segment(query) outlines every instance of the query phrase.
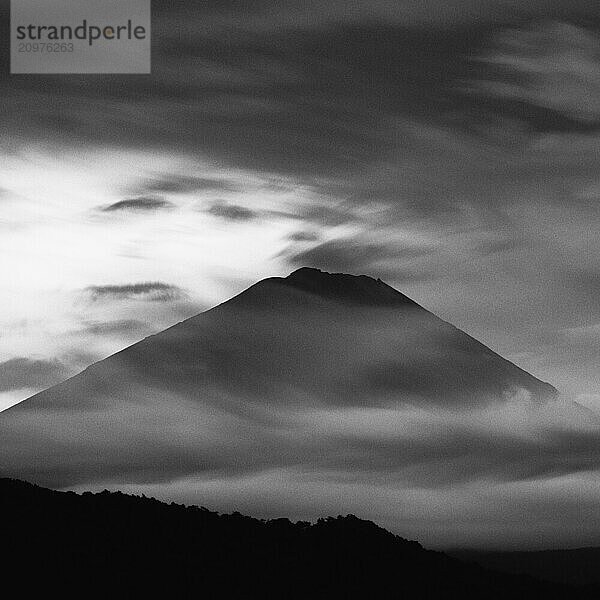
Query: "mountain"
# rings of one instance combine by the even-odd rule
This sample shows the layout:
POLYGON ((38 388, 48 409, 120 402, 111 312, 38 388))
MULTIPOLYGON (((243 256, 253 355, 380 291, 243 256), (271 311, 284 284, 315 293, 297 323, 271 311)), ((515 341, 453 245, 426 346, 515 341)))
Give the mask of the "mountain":
MULTIPOLYGON (((0 415, 0 474, 56 487, 93 482, 143 482, 175 479, 189 474, 258 471, 265 456, 278 464, 315 463, 323 459, 309 454, 307 439, 292 439, 293 425, 307 412, 377 409, 392 409, 399 406, 452 409, 486 406, 515 400, 541 404, 556 397, 556 389, 534 377, 384 283, 365 276, 326 273, 305 267, 284 278, 263 279, 231 300, 146 339, 95 364, 74 377, 36 395, 0 415)), ((368 451, 350 447, 347 457, 322 448, 320 453, 338 461, 358 461, 368 451)))
POLYGON ((14 590, 10 595, 103 598, 155 597, 192 598, 329 599, 380 598, 510 599, 597 598, 600 588, 545 584, 530 577, 500 574, 422 548, 418 543, 402 539, 370 522, 351 516, 320 519, 314 524, 278 519, 264 522, 238 514, 220 515, 202 508, 160 503, 153 499, 106 492, 97 494, 49 491, 17 480, 0 479, 0 510, 3 516, 2 543, 3 588, 14 590))

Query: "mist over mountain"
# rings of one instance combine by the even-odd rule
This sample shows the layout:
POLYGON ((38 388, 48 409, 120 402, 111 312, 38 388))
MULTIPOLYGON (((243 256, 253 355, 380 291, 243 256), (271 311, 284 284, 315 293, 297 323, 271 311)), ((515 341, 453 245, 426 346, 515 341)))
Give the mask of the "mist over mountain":
MULTIPOLYGON (((576 405, 560 400, 554 387, 539 380, 379 280, 302 268, 285 278, 267 278, 228 301, 100 361, 74 377, 28 399, 0 415, 0 473, 57 488, 113 486, 189 502, 206 493, 218 508, 237 506, 260 515, 310 516, 325 511, 353 510, 396 528, 409 526, 409 533, 433 532, 427 521, 450 509, 448 489, 453 489, 455 514, 468 521, 473 510, 478 518, 461 528, 465 540, 487 535, 505 499, 473 508, 473 502, 487 504, 484 495, 473 494, 472 487, 492 481, 508 495, 511 486, 527 479, 570 476, 597 464, 599 432, 595 417, 576 405)), ((553 507, 528 496, 528 510, 543 517, 553 507)), ((507 536, 529 535, 516 517, 506 527, 507 536)), ((566 515, 564 536, 582 534, 566 515)), ((454 535, 453 527, 440 533, 440 541, 454 535)))
POLYGON ((406 598, 554 598, 593 599, 599 588, 547 584, 526 576, 504 575, 421 548, 421 544, 398 537, 373 523, 351 515, 318 519, 317 523, 293 522, 286 519, 258 520, 237 513, 222 515, 202 508, 160 503, 153 499, 110 493, 76 495, 51 491, 14 480, 0 479, 0 510, 9 517, 3 525, 3 549, 11 549, 3 557, 4 585, 15 585, 22 595, 58 593, 62 597, 80 597, 83 588, 87 597, 152 597, 159 592, 169 597, 248 598, 406 598))
POLYGON ((178 394, 202 403, 220 403, 219 392, 243 396, 244 403, 291 405, 301 400, 303 404, 338 406, 384 406, 392 400, 418 405, 435 404, 447 407, 462 403, 473 404, 502 401, 521 391, 540 403, 556 396, 556 390, 515 366, 469 336, 441 320, 383 282, 366 277, 324 273, 318 270, 303 268, 284 278, 265 279, 224 304, 150 337, 94 365, 81 374, 30 399, 12 412, 37 408, 99 408, 107 398, 127 398, 133 386, 146 386, 178 394))

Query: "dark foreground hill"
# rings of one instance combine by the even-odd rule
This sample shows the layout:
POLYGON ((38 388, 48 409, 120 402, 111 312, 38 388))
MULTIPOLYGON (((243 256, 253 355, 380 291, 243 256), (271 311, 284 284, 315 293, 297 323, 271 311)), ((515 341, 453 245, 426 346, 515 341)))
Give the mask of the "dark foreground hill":
POLYGON ((459 550, 448 553, 460 559, 475 562, 487 568, 509 573, 525 573, 547 581, 563 583, 590 584, 600 584, 600 548, 591 547, 587 548, 535 551, 508 551, 500 552, 469 550, 459 550))
POLYGON ((118 493, 82 494, 53 491, 15 480, 0 479, 0 508, 2 516, 2 581, 5 591, 13 589, 11 597, 76 597, 87 598, 123 597, 300 599, 331 598, 597 598, 600 589, 544 584, 526 576, 503 575, 422 548, 418 543, 405 540, 375 525, 352 516, 321 519, 315 524, 282 520, 261 521, 238 514, 222 515, 201 508, 181 506, 118 493))

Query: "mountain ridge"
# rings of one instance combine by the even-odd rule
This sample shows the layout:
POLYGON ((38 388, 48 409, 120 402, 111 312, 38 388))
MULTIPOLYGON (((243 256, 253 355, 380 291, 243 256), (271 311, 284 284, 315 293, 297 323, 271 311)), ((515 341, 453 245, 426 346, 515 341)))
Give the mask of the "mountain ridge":
MULTIPOLYGON (((155 338, 166 332, 182 326, 210 313, 224 309, 231 305, 248 304, 248 298, 268 286, 287 287, 293 290, 313 295, 327 301, 339 301, 343 304, 358 306, 395 307, 409 308, 435 319, 474 342, 482 351, 500 358, 526 375, 532 377, 525 369, 506 359, 475 338, 464 332, 452 324, 442 319, 399 291, 382 281, 366 275, 355 275, 343 273, 331 273, 312 267, 300 267, 285 277, 269 277, 259 281, 227 300, 211 308, 172 325, 161 331, 148 336, 87 367, 81 372, 52 387, 56 387, 80 375, 96 365, 124 353, 137 346, 155 338)), ((558 395, 558 391, 549 383, 535 378, 545 387, 550 397, 558 395)))
MULTIPOLYGON (((141 342, 154 338, 162 333, 194 320, 205 314, 222 309, 232 304, 247 304, 246 299, 264 287, 272 285, 286 287, 321 298, 325 301, 339 301, 343 304, 359 307, 375 306, 380 308, 391 307, 413 309, 420 314, 434 319, 469 339, 483 352, 499 358, 527 376, 535 379, 544 387, 549 399, 558 396, 558 391, 549 383, 534 377, 521 367, 503 357, 475 338, 464 332, 449 322, 442 319, 399 291, 381 280, 363 274, 355 275, 344 273, 330 273, 321 269, 305 266, 297 269, 285 277, 269 277, 261 280, 229 299, 203 312, 188 318, 142 340, 141 342)), ((124 352, 133 346, 130 346, 118 352, 124 352)))
POLYGON ((366 275, 352 275, 344 273, 331 273, 311 267, 301 267, 282 279, 282 283, 325 297, 339 298, 343 301, 371 304, 380 306, 393 305, 407 305, 422 309, 418 304, 397 290, 380 280, 366 275))

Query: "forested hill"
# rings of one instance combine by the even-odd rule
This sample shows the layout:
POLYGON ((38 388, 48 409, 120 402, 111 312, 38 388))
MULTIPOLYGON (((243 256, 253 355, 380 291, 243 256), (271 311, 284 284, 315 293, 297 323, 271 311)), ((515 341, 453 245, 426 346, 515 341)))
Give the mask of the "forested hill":
POLYGON ((303 599, 312 598, 598 598, 598 588, 579 588, 541 583, 531 578, 500 574, 422 548, 418 543, 400 538, 370 522, 350 516, 321 519, 314 524, 279 519, 264 521, 237 514, 221 515, 201 508, 162 503, 154 499, 107 492, 96 494, 53 491, 16 480, 0 479, 0 508, 2 512, 3 583, 9 590, 13 584, 20 595, 60 593, 58 597, 115 598, 123 597, 220 598, 303 599))

